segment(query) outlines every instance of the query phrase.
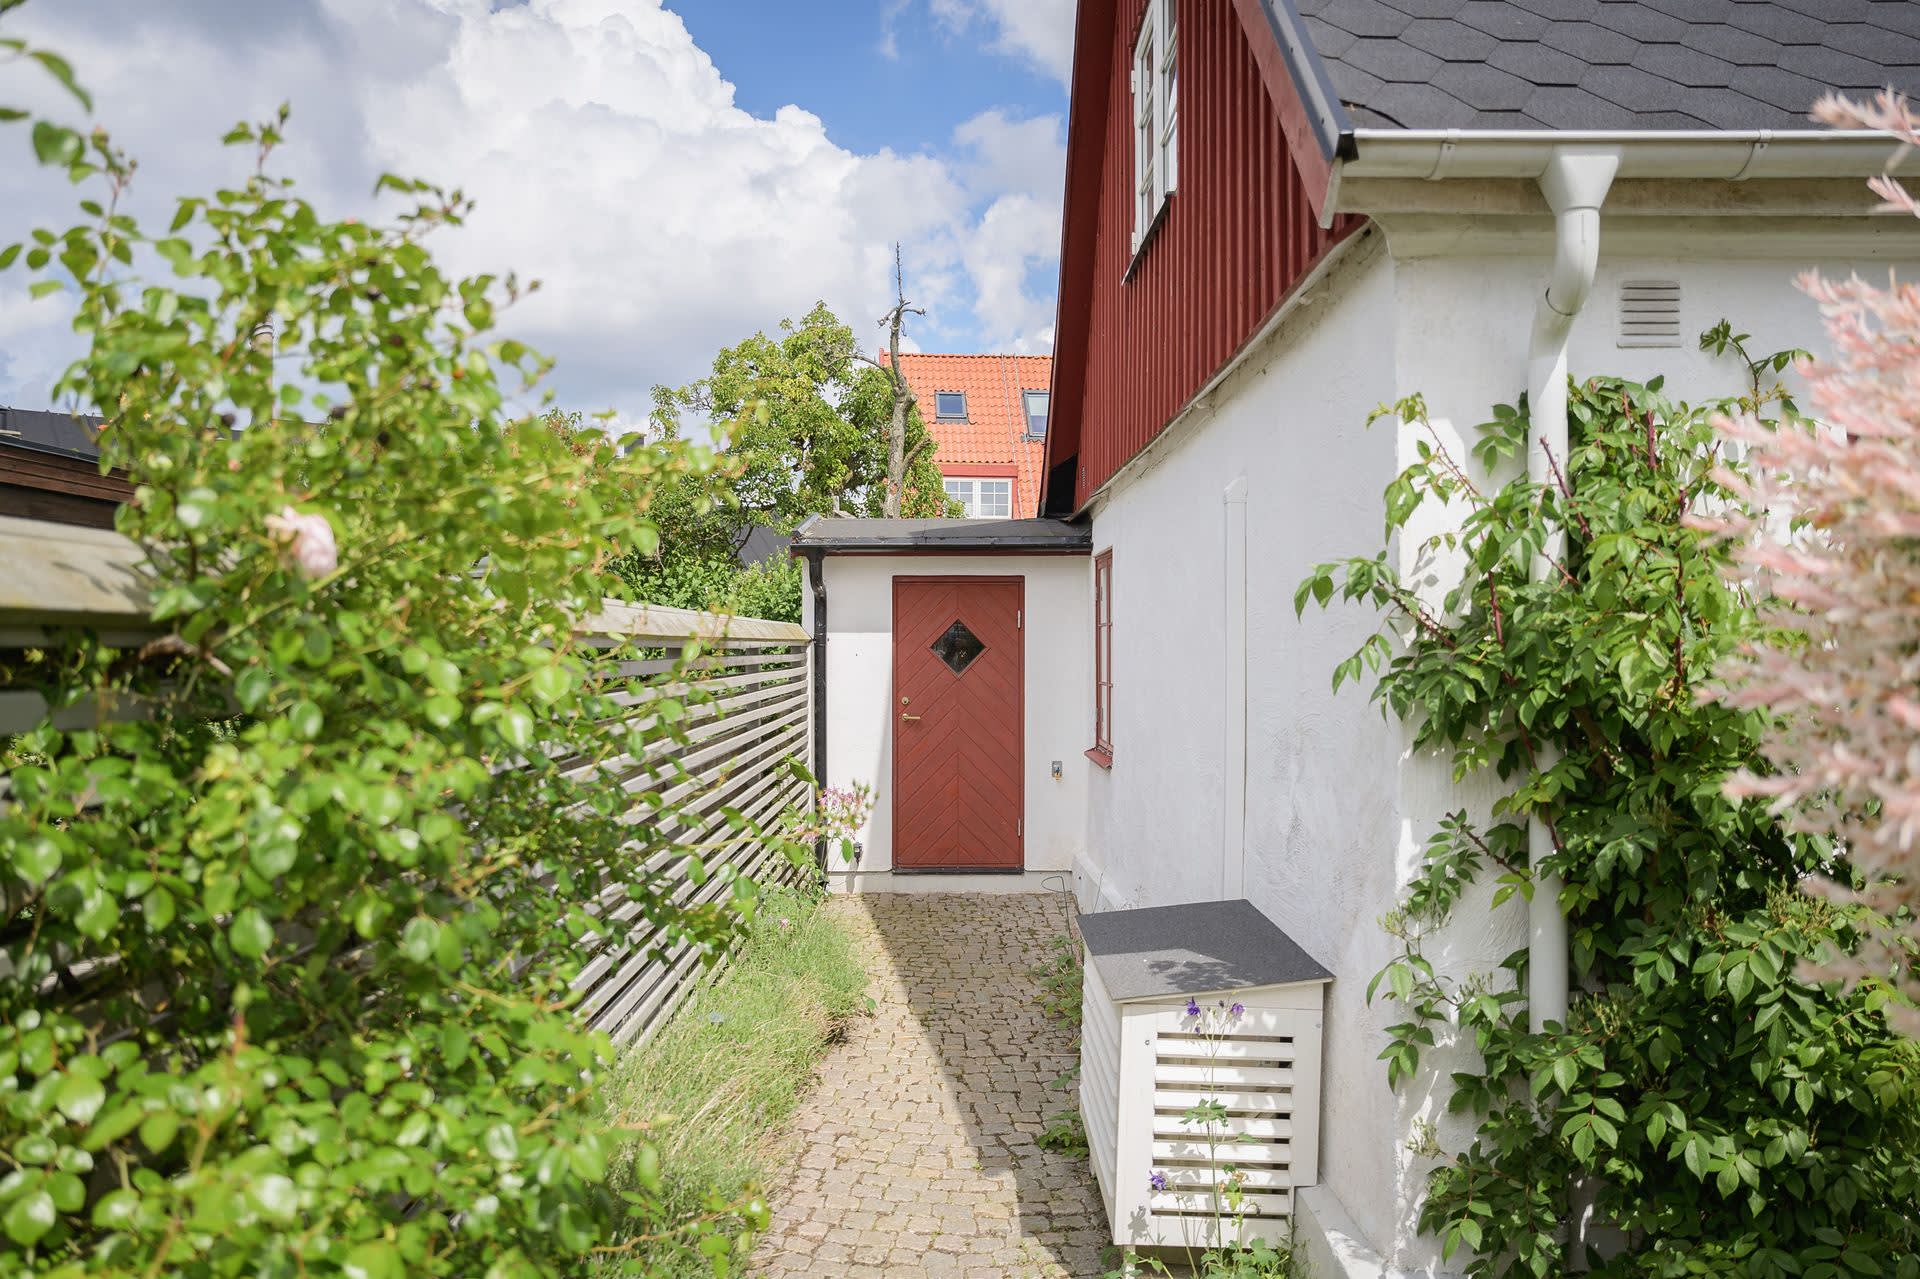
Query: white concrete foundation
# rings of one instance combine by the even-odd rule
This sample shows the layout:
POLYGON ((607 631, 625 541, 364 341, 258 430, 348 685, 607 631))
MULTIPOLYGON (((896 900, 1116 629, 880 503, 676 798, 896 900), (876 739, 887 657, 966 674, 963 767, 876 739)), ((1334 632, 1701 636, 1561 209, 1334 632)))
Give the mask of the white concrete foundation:
POLYGON ((1296 1194, 1293 1248, 1299 1271, 1307 1279, 1416 1279, 1454 1279, 1458 1272, 1427 1269, 1412 1271, 1393 1267, 1370 1245, 1340 1200, 1324 1187, 1309 1187, 1296 1194))
POLYGON ((1002 894, 1063 893, 1071 890, 1071 874, 1063 871, 1029 871, 1021 873, 898 873, 891 871, 830 871, 828 875, 828 889, 832 892, 925 894, 929 893, 1002 894))

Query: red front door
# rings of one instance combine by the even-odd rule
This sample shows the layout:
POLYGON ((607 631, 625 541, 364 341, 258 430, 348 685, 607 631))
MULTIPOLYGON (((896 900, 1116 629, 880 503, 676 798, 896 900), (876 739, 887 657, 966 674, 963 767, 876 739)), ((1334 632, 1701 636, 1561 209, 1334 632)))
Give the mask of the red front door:
POLYGON ((900 870, 1019 870, 1023 868, 1023 579, 988 577, 896 577, 893 597, 894 867, 900 870))

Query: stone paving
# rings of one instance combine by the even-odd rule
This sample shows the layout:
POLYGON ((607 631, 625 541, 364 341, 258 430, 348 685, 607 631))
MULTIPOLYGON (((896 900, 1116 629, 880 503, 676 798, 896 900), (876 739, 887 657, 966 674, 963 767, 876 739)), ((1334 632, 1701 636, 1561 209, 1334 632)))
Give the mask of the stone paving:
POLYGON ((1039 983, 1032 974, 1072 926, 1068 895, 871 894, 835 898, 828 908, 844 912, 870 955, 875 1012, 857 1021, 823 1065, 818 1084, 795 1118, 794 1166, 788 1183, 772 1196, 773 1225, 755 1255, 754 1273, 775 1279, 789 1276, 990 1279, 1093 1279, 1101 1274, 1106 1221, 1085 1155, 1042 1149, 1035 1143, 1050 1119, 1074 1105, 1070 1090, 1048 1086, 1076 1062, 1073 1035, 1042 1012, 1039 983))

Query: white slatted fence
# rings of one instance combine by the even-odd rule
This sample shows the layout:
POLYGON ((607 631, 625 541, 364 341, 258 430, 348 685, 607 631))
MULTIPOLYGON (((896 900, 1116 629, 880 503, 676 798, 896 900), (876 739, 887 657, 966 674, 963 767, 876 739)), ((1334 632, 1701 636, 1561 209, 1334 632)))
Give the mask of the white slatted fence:
MULTIPOLYGON (((616 761, 621 785, 636 797, 630 820, 655 819, 655 808, 639 797, 654 792, 677 810, 667 834, 674 845, 652 854, 644 870, 677 881, 674 900, 686 904, 709 903, 729 891, 722 864, 765 885, 799 883, 807 874, 761 840, 733 828, 729 812, 759 824, 811 802, 811 790, 788 763, 808 760, 813 710, 811 656, 807 633, 796 624, 610 601, 575 629, 581 649, 607 651, 601 675, 642 681, 644 690, 617 698, 635 720, 648 720, 663 696, 685 702, 684 739, 656 738, 645 757, 616 761), (696 882, 684 849, 697 846, 709 873, 696 882), (683 666, 689 645, 698 645, 698 659, 683 666)), ((167 633, 150 622, 139 550, 117 533, 0 516, 0 736, 32 729, 46 716, 48 703, 40 691, 4 680, 21 650, 47 644, 65 629, 88 629, 112 646, 136 650, 167 633)), ((582 1017, 623 1044, 643 1037, 668 1018, 702 972, 700 951, 651 929, 597 945, 576 982, 582 1017)), ((142 713, 137 702, 69 707, 55 717, 63 729, 142 713)), ((611 907, 609 922, 626 922, 639 908, 626 902, 611 907)), ((563 761, 579 773, 608 767, 605 761, 563 761)))
MULTIPOLYGON (((736 811, 757 824, 810 802, 810 789, 786 767, 788 760, 808 758, 812 710, 810 652, 805 631, 795 624, 608 602, 601 613, 581 623, 580 639, 609 646, 640 643, 660 657, 617 663, 621 675, 653 677, 648 694, 705 696, 688 709, 685 743, 660 738, 644 760, 632 761, 623 785, 636 792, 654 791, 679 809, 681 821, 671 832, 684 844, 700 846, 709 868, 725 863, 764 885, 799 883, 802 873, 777 851, 732 829, 726 813, 736 811), (703 651, 690 678, 675 682, 676 664, 690 641, 703 651)), ((621 1044, 643 1036, 662 1023, 691 989, 701 970, 699 951, 649 932, 593 954, 577 981, 583 1017, 621 1044)), ((656 854, 650 869, 679 874, 675 900, 691 905, 716 900, 729 889, 719 876, 698 884, 685 874, 684 855, 669 851, 656 854)), ((650 695, 631 699, 635 716, 647 716, 650 695)), ((635 820, 653 815, 650 807, 636 806, 635 820)), ((636 908, 629 904, 613 917, 624 921, 636 908)))

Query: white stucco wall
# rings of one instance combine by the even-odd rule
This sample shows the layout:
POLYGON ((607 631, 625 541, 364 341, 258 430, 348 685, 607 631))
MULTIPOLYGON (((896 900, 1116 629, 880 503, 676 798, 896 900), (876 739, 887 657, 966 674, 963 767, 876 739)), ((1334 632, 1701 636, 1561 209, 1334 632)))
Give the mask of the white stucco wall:
MULTIPOLYGON (((827 782, 833 785, 872 784, 877 794, 873 814, 858 838, 863 846, 853 885, 865 890, 939 891, 1020 886, 1061 890, 1086 841, 1086 773, 1093 767, 1084 757, 1091 720, 1089 561, 1085 555, 1003 555, 967 556, 827 556, 825 563, 828 626, 827 782), (1005 877, 979 877, 979 882, 942 875, 892 876, 892 749, 897 720, 892 693, 892 581, 897 577, 943 575, 1019 576, 1025 579, 1024 847, 1027 876, 1008 884, 1005 877), (1061 763, 1061 778, 1052 777, 1051 765, 1061 763)), ((829 868, 844 887, 849 869, 835 852, 829 868)), ((805 624, 812 628, 810 596, 805 624)))
POLYGON ((1241 859, 1245 895, 1334 974, 1325 1029, 1321 1178, 1375 1237, 1391 1230, 1398 1132, 1394 1102, 1375 1063, 1385 1011, 1364 1009, 1363 986, 1388 955, 1374 920, 1396 894, 1398 734, 1353 690, 1331 695, 1329 671, 1371 632, 1371 620, 1355 610, 1294 621, 1293 588, 1318 561, 1376 548, 1381 534, 1379 494, 1396 467, 1393 429, 1359 430, 1373 406, 1392 395, 1394 364, 1393 271, 1374 232, 1280 328, 1255 350, 1181 434, 1113 488, 1094 513, 1094 549, 1114 551, 1114 763, 1089 783, 1089 859, 1076 884, 1085 907, 1111 909, 1215 898, 1229 890, 1241 859), (1237 759, 1225 712, 1227 595, 1224 494, 1244 478, 1247 504, 1247 629, 1246 828, 1244 851, 1223 849, 1223 773, 1237 759))
MULTIPOLYGON (((1542 223, 1519 223, 1505 240, 1464 219, 1452 241, 1428 219, 1404 256, 1363 244, 1201 405, 1115 481, 1093 506, 1094 550, 1114 549, 1115 763, 1088 783, 1087 852, 1075 880, 1084 908, 1143 906, 1218 897, 1235 878, 1222 850, 1223 772, 1238 760, 1226 731, 1224 491, 1239 478, 1246 482, 1248 541, 1245 895, 1335 974, 1326 1026, 1320 1188, 1304 1198, 1301 1227, 1340 1237, 1308 1248, 1340 1274, 1444 1274, 1435 1245, 1414 1232, 1414 1213, 1429 1165, 1407 1151, 1416 1120, 1436 1121, 1443 1142, 1459 1144, 1471 1129, 1445 1117, 1447 1054, 1433 1054, 1427 1080, 1392 1095, 1377 1057, 1397 1011, 1389 1002, 1366 1008, 1363 988, 1392 952, 1378 924, 1420 864, 1421 848, 1445 812, 1482 807, 1495 788, 1454 785, 1446 761, 1410 757, 1405 730, 1384 720, 1361 688, 1329 693, 1330 672, 1373 628, 1371 612, 1353 605, 1294 618, 1292 591, 1315 562, 1380 549, 1383 487, 1414 455, 1413 430, 1364 422, 1374 405, 1417 391, 1425 395, 1436 428, 1461 457, 1494 403, 1514 401, 1524 387, 1527 336, 1551 248, 1542 223)), ((1752 336, 1752 352, 1824 345, 1816 309, 1793 285, 1813 254, 1804 231, 1724 242, 1696 234, 1681 240, 1609 220, 1593 300, 1573 330, 1571 371, 1645 378, 1664 372, 1669 395, 1696 401, 1734 392, 1742 383, 1734 363, 1699 352, 1696 336, 1724 316, 1752 336), (1623 279, 1676 279, 1682 286, 1682 346, 1664 350, 1617 347, 1614 302, 1623 279)), ((1526 940, 1522 905, 1488 916, 1485 893, 1461 906, 1463 925, 1430 943, 1428 952, 1456 974, 1489 970, 1526 940)), ((1920 233, 1888 224, 1885 241, 1821 263, 1831 273, 1885 274, 1887 254, 1920 262, 1920 233)))

